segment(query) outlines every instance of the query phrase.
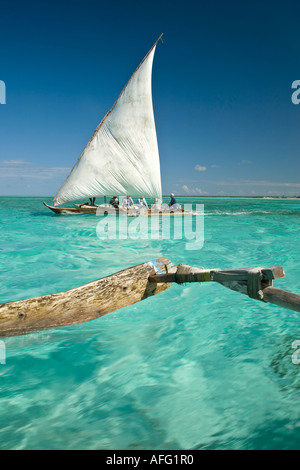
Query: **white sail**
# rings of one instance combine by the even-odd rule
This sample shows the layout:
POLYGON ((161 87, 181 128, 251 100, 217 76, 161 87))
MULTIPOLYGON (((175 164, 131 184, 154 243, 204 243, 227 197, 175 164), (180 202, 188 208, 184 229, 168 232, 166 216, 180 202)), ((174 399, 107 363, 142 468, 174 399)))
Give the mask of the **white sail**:
POLYGON ((54 200, 56 206, 69 201, 90 197, 110 195, 120 195, 143 196, 153 198, 161 198, 162 194, 159 156, 153 109, 151 83, 152 67, 154 54, 157 42, 153 47, 142 62, 129 81, 111 110, 105 117, 98 127, 54 200))

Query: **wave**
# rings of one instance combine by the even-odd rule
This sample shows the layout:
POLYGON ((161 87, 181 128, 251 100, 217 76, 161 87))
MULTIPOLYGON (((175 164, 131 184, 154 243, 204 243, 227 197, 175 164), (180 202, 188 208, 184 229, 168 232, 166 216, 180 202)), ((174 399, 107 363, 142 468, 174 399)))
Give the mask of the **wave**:
POLYGON ((204 216, 267 216, 265 215, 274 216, 294 216, 299 217, 300 215, 300 211, 285 210, 281 210, 277 211, 276 210, 270 211, 261 211, 257 210, 247 211, 220 211, 216 210, 216 211, 205 212, 204 216))

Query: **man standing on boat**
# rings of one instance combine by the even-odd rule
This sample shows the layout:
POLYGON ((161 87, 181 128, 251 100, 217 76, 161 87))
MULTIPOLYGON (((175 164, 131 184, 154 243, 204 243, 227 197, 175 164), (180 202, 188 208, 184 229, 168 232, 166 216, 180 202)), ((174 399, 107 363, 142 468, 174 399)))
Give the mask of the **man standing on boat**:
POLYGON ((96 198, 95 197, 93 198, 89 198, 90 202, 91 203, 87 202, 83 203, 78 206, 80 207, 87 206, 91 205, 90 206, 94 207, 95 205, 96 198))

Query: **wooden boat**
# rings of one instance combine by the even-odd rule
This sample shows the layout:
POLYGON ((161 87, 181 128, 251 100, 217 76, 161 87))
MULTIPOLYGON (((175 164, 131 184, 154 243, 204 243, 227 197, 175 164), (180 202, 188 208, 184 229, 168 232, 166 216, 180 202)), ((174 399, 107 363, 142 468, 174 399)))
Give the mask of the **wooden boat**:
MULTIPOLYGON (((44 205, 57 214, 75 214, 82 213, 102 215, 99 208, 103 208, 103 214, 116 212, 110 205, 98 206, 98 211, 94 206, 84 205, 75 205, 76 209, 67 207, 59 207, 60 205, 83 198, 104 197, 116 195, 123 197, 130 195, 134 197, 145 197, 154 200, 159 209, 148 211, 148 216, 171 214, 161 206, 162 192, 160 165, 157 138, 153 111, 151 81, 152 69, 154 54, 160 36, 141 63, 132 76, 111 109, 102 120, 64 183, 54 198, 54 206, 44 205)), ((126 213, 120 205, 118 214, 126 214, 132 217, 140 215, 140 211, 130 208, 126 213)), ((194 213, 178 209, 172 210, 171 215, 190 215, 194 213)))
MULTIPOLYGON (((139 197, 143 196, 159 202, 162 198, 162 193, 160 165, 157 138, 153 111, 151 79, 154 54, 158 42, 161 38, 162 34, 155 43, 131 77, 111 109, 102 120, 64 183, 54 198, 54 206, 45 206, 57 214, 96 213, 96 208, 89 206, 81 206, 78 212, 72 208, 60 208, 63 210, 53 210, 58 206, 74 200, 118 195, 118 197, 124 197, 129 194, 133 197, 139 197)), ((129 211, 132 216, 134 211, 129 211)))
POLYGON ((139 209, 131 208, 126 210, 121 207, 117 209, 113 208, 112 206, 106 205, 95 206, 74 204, 74 207, 60 207, 50 206, 44 202, 43 204, 52 211, 56 214, 63 214, 67 215, 72 214, 93 214, 102 215, 111 214, 122 215, 126 215, 130 217, 135 217, 140 215, 149 216, 165 216, 169 215, 173 216, 184 215, 195 215, 196 213, 192 211, 187 211, 180 208, 174 211, 165 209, 159 210, 149 210, 151 209, 140 211, 139 209))
POLYGON ((182 264, 174 266, 169 259, 161 258, 129 268, 112 275, 73 289, 68 291, 40 297, 13 302, 0 305, 0 337, 22 335, 42 330, 85 322, 95 319, 101 316, 138 302, 165 291, 174 283, 181 284, 190 282, 194 283, 215 282, 259 301, 273 303, 279 306, 300 312, 300 295, 292 293, 273 287, 273 280, 284 276, 284 270, 279 266, 268 268, 220 270, 216 269, 205 270, 182 264))
POLYGON ((194 215, 197 213, 192 211, 187 211, 181 208, 173 211, 167 210, 159 210, 153 211, 149 209, 142 212, 134 208, 125 210, 120 207, 119 209, 116 209, 111 206, 105 206, 104 204, 100 206, 93 206, 78 204, 74 204, 75 207, 60 207, 50 206, 44 202, 44 206, 45 206, 53 212, 60 215, 63 214, 67 215, 74 214, 91 214, 104 215, 108 214, 125 215, 129 217, 136 217, 142 215, 150 217, 157 216, 165 216, 194 215))

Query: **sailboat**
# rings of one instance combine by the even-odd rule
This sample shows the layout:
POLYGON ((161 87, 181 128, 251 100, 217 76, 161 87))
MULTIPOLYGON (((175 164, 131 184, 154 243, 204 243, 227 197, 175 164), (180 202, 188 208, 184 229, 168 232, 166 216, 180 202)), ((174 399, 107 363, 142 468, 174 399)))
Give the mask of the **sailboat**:
MULTIPOLYGON (((159 204, 162 199, 162 189, 159 154, 153 108, 151 79, 154 54, 158 43, 163 34, 157 40, 136 70, 109 111, 98 126, 66 180, 54 198, 54 207, 45 205, 55 213, 99 213, 99 207, 103 209, 104 213, 114 209, 106 203, 107 196, 123 196, 142 197, 153 199, 159 204), (104 197, 105 204, 101 206, 94 206, 87 204, 80 205, 76 204, 72 207, 59 207, 65 203, 81 199, 100 197, 104 197)), ((122 211, 121 205, 117 211, 122 211)))

